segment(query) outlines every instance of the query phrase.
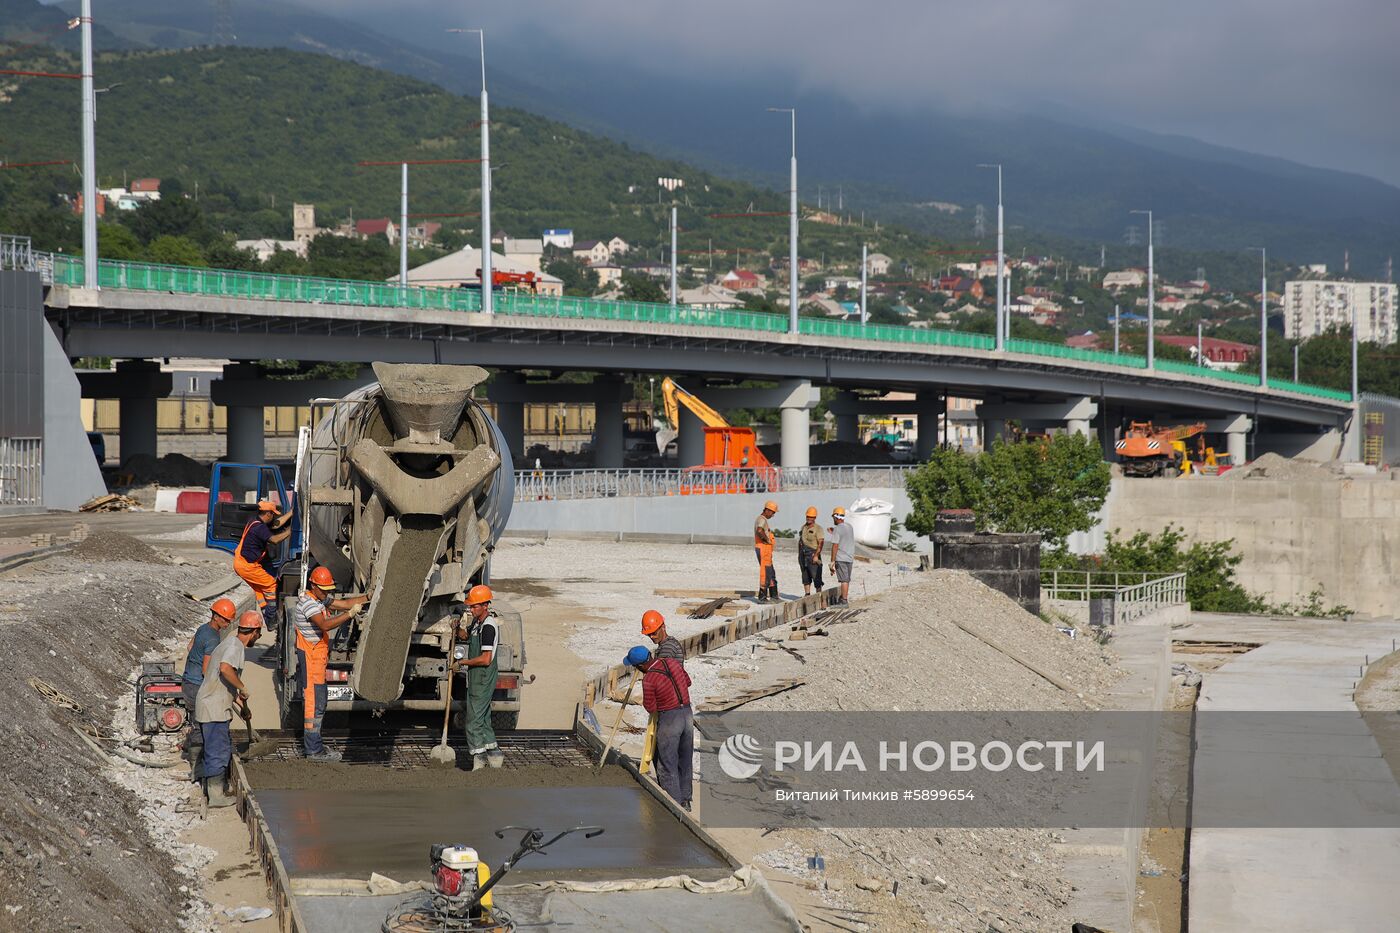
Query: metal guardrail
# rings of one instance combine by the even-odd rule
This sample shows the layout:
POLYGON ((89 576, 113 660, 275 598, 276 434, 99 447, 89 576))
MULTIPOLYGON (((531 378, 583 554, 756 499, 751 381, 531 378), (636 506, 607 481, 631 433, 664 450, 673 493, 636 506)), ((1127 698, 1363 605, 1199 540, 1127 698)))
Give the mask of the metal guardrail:
POLYGON ((0 270, 34 271, 34 254, 30 237, 0 234, 0 270))
POLYGON ((672 469, 594 469, 522 470, 516 472, 515 501, 560 500, 629 497, 763 493, 809 490, 903 487, 905 478, 913 466, 820 466, 790 469, 777 467, 761 470, 672 469))
POLYGON ((1115 625, 1132 621, 1163 607, 1186 604, 1186 573, 1170 573, 1063 570, 1046 570, 1041 572, 1041 598, 1076 602, 1097 599, 1112 600, 1112 620, 1115 625))
MULTIPOLYGON (((259 300, 374 307, 475 312, 481 310, 481 294, 477 289, 402 286, 380 282, 320 278, 106 260, 99 261, 99 286, 104 287, 259 300)), ((568 319, 585 319, 688 326, 704 326, 770 333, 787 332, 787 315, 638 302, 537 295, 507 289, 495 299, 497 314, 568 319)), ((894 344, 943 346, 988 351, 994 348, 994 338, 983 334, 901 326, 865 324, 817 318, 799 318, 800 335, 866 340, 894 344)), ((1146 357, 1077 348, 1031 340, 1011 339, 1007 344, 1008 351, 1040 357, 1145 369, 1146 357)), ((1259 376, 1160 359, 1155 363, 1159 371, 1208 380, 1258 386, 1259 376)), ((82 259, 64 254, 42 254, 52 271, 49 280, 58 285, 84 286, 82 259)), ((1336 401, 1352 401, 1348 392, 1272 379, 1270 388, 1336 401)))
POLYGON ((42 487, 42 439, 35 437, 0 437, 0 507, 41 506, 43 502, 42 487))

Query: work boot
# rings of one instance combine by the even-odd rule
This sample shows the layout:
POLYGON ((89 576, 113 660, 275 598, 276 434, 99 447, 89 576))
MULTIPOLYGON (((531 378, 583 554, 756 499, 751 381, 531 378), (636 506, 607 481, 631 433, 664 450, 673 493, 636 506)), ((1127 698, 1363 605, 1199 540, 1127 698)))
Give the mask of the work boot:
POLYGON ((498 769, 502 767, 504 762, 504 754, 498 749, 491 751, 487 756, 487 762, 489 766, 494 769, 498 769))
POLYGON ((304 756, 308 761, 327 762, 338 762, 342 760, 343 756, 339 751, 328 748, 324 748, 317 753, 304 756))
POLYGON ((236 802, 235 797, 229 793, 226 784, 226 773, 222 773, 204 779, 204 789, 209 808, 221 808, 231 806, 236 802))
POLYGON ((481 770, 488 767, 487 756, 483 753, 479 753, 472 756, 472 771, 481 770))

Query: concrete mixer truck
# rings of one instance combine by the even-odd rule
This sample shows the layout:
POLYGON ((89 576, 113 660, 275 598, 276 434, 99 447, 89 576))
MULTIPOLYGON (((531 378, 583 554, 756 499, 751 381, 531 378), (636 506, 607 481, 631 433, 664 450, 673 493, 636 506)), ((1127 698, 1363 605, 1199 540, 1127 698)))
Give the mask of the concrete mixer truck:
MULTIPOLYGON (((274 671, 285 724, 300 720, 292 608, 312 568, 327 566, 343 592, 370 594, 367 611, 333 632, 327 673, 328 712, 367 710, 443 710, 454 618, 461 610, 460 595, 476 583, 489 582, 490 555, 508 520, 514 489, 513 465, 500 429, 470 394, 488 375, 480 367, 374 363, 377 381, 340 399, 311 399, 311 424, 300 431, 294 485, 287 487, 277 466, 220 462, 214 467, 209 500, 206 545, 232 552, 262 498, 294 507, 293 533, 273 555, 280 603, 274 671)), ((492 707, 498 728, 513 728, 520 709, 525 650, 521 615, 497 600, 499 674, 492 707)))

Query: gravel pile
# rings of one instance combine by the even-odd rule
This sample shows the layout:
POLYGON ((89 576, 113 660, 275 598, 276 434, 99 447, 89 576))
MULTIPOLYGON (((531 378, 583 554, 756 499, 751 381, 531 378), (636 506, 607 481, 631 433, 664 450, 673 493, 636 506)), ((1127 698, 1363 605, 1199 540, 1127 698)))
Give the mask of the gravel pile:
MULTIPOLYGON (((869 609, 854 622, 831 627, 829 637, 784 643, 801 651, 806 663, 793 672, 807 679, 807 685, 750 703, 743 710, 1077 710, 1095 708, 1119 675, 1112 654, 1087 637, 1071 640, 1003 595, 958 571, 932 571, 909 583, 860 602, 869 609), (1069 694, 957 626, 956 621, 1076 689, 1069 694)), ((1054 846, 1063 838, 1053 830, 908 828, 847 830, 781 830, 772 836, 779 846, 759 860, 779 868, 793 862, 798 874, 822 885, 820 896, 837 913, 866 922, 855 929, 891 930, 1022 931, 1067 930, 1075 919, 1066 913, 1071 891, 1054 846), (827 870, 815 880, 795 858, 816 852, 823 854, 827 870)), ((773 651, 741 652, 731 665, 739 671, 773 651)), ((690 662, 688 667, 713 683, 707 665, 690 662)))
POLYGON ((155 483, 162 486, 194 486, 207 487, 210 481, 210 466, 178 453, 171 453, 159 458, 144 454, 133 455, 122 463, 120 472, 131 474, 136 485, 155 483))
POLYGON ((151 546, 129 535, 117 531, 103 530, 92 533, 73 548, 72 554, 82 560, 92 562, 104 562, 125 561, 152 564, 168 564, 168 560, 151 546))
MULTIPOLYGON (((114 709, 132 705, 129 675, 143 656, 160 655, 172 639, 186 638, 206 613, 179 592, 209 581, 210 570, 169 566, 153 581, 149 563, 105 562, 98 572, 88 562, 66 557, 26 567, 0 580, 0 693, 5 711, 0 726, 0 915, 0 929, 8 931, 163 931, 180 929, 191 908, 192 869, 180 862, 165 831, 156 839, 144 803, 119 775, 139 769, 100 761, 71 731, 70 725, 110 731, 114 709), (79 710, 48 700, 29 681, 37 678, 77 703, 79 710)), ((174 820, 178 798, 165 801, 174 820)), ((177 819, 186 824, 197 815, 182 815, 177 819)))
POLYGON ((1235 480, 1259 478, 1288 480, 1293 481, 1323 481, 1336 479, 1338 474, 1314 462, 1287 458, 1269 451, 1246 465, 1228 471, 1220 478, 1235 480))

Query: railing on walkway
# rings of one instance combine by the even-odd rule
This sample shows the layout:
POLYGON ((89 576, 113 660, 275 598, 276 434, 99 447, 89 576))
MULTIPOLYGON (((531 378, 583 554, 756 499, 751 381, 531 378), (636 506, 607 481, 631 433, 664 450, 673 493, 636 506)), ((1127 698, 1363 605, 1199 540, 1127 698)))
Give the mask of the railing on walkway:
POLYGON ((42 490, 42 439, 35 437, 0 437, 0 507, 41 506, 43 501, 42 490))
MULTIPOLYGON (((385 283, 104 260, 99 263, 100 287, 246 299, 371 307, 474 312, 482 307, 478 289, 404 286, 385 283)), ((506 289, 495 300, 496 314, 724 328, 781 334, 788 329, 787 315, 650 303, 538 295, 506 289)), ((993 338, 984 334, 890 325, 865 324, 818 318, 800 318, 799 333, 806 336, 866 340, 891 344, 940 346, 986 351, 993 350, 993 338)), ((1031 340, 1011 339, 1006 346, 1009 351, 1038 357, 1146 369, 1143 356, 1077 348, 1031 340)), ((1258 376, 1175 361, 1156 360, 1157 370, 1208 380, 1258 386, 1258 376)), ((83 286, 84 273, 81 259, 67 254, 33 254, 51 269, 50 280, 58 285, 83 286)), ((1352 401, 1348 392, 1272 379, 1272 389, 1336 401, 1352 401)))
POLYGON ((905 477, 913 467, 895 466, 817 466, 789 469, 775 467, 763 470, 663 469, 594 469, 522 470, 516 472, 515 501, 558 500, 655 496, 772 493, 788 491, 903 487, 905 477))
POLYGON ((1096 600, 1111 600, 1113 625, 1129 622, 1162 608, 1186 603, 1186 573, 1170 573, 1063 570, 1043 570, 1041 574, 1041 598, 1076 602, 1096 600))
POLYGON ((0 270, 34 271, 34 255, 30 237, 0 234, 0 270))

